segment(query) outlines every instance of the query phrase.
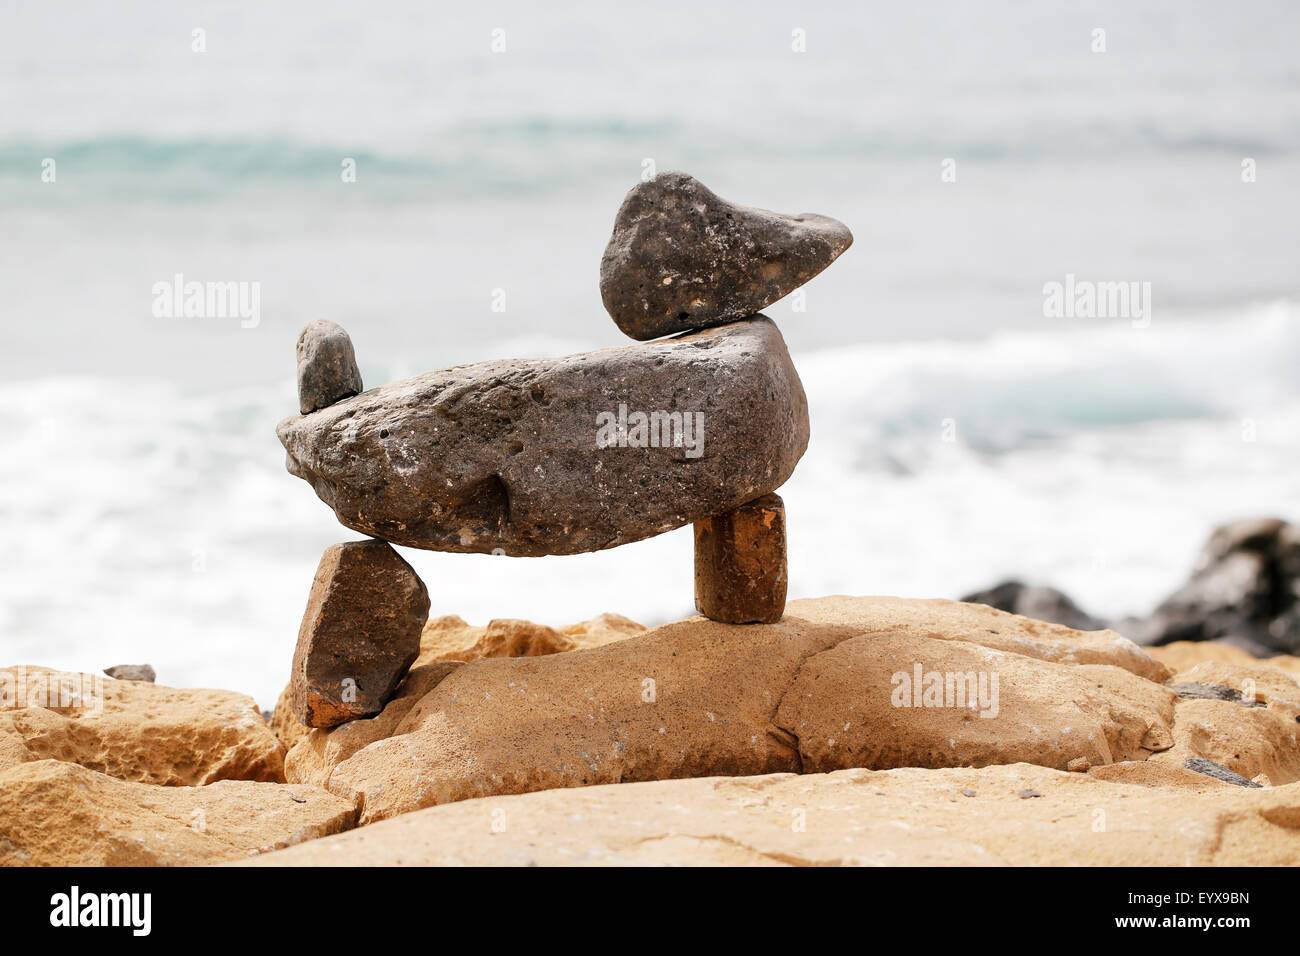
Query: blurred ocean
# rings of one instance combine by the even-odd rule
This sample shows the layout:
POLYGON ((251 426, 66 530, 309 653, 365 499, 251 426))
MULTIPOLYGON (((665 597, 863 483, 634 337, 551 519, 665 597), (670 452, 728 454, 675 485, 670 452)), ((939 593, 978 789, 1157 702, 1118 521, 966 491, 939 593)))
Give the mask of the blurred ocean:
MULTIPOLYGON (((1294 53, 1300 9, 1290 3, 912 4, 660 3, 625 13, 601 2, 556 11, 525 4, 207 4, 119 2, 76 10, 12 0, 0 12, 0 399, 10 416, 0 468, 0 661, 86 669, 148 660, 166 684, 235 687, 269 707, 283 684, 315 563, 327 543, 354 538, 284 465, 273 425, 295 410, 293 340, 307 320, 329 317, 351 332, 367 385, 455 363, 516 355, 552 355, 624 342, 600 304, 596 271, 618 204, 647 161, 692 172, 726 198, 790 212, 823 211, 853 227, 856 245, 806 289, 806 312, 787 299, 768 310, 789 342, 812 405, 813 444, 783 493, 790 515, 791 597, 841 592, 954 597, 1012 574, 1059 585, 1095 614, 1143 613, 1183 578, 1213 523, 1249 513, 1300 517, 1300 68, 1294 53), (1065 278, 1151 282, 1152 320, 1044 318, 1043 285, 1065 278), (192 280, 260 282, 261 320, 155 318, 152 286, 179 273, 192 280), (1091 52, 1093 29, 1106 30, 1106 53, 1091 52), (340 179, 345 158, 356 161, 356 183, 340 179)), ((569 623, 612 609, 651 625, 691 613, 691 534, 688 529, 603 554, 528 560, 402 551, 429 584, 434 612, 569 623)))

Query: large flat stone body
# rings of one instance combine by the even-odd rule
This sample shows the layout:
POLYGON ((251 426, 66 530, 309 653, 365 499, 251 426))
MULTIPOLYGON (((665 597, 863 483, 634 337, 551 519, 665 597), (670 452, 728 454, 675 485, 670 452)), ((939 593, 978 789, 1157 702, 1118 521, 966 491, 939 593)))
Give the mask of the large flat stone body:
POLYGON ((285 419, 276 430, 288 453, 288 471, 307 480, 345 526, 398 544, 431 550, 532 556, 589 552, 636 541, 727 511, 783 485, 807 447, 809 428, 806 397, 779 331, 768 318, 760 317, 664 341, 607 349, 556 359, 502 360, 432 372, 373 389, 310 414, 285 419), (683 442, 631 448, 634 441, 599 447, 599 415, 618 416, 622 405, 627 412, 703 414, 703 442, 692 448, 691 435, 672 433, 683 442))

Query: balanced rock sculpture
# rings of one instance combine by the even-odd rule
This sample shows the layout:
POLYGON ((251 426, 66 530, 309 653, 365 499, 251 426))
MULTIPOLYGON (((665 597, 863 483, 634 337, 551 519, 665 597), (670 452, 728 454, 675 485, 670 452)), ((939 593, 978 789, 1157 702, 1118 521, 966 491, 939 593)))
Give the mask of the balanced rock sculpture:
POLYGON ((601 297, 618 327, 640 343, 559 358, 501 360, 435 371, 363 392, 350 337, 334 323, 313 322, 298 340, 299 413, 277 426, 290 473, 306 480, 345 526, 380 540, 336 545, 325 553, 300 634, 291 683, 295 711, 308 726, 325 727, 379 711, 415 657, 428 598, 422 583, 386 542, 438 551, 536 556, 595 552, 695 524, 697 605, 703 615, 728 623, 776 622, 783 615, 787 581, 784 502, 773 493, 788 479, 810 440, 807 400, 779 330, 759 311, 817 275, 852 243, 847 227, 822 215, 788 216, 726 203, 685 173, 666 172, 628 192, 601 265, 601 297))

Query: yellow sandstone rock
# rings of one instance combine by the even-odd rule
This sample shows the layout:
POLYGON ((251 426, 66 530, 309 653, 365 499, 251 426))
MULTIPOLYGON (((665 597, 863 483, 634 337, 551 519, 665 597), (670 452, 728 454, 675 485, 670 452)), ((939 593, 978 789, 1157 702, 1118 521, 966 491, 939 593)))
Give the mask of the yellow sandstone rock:
POLYGON ((779 624, 737 626, 692 618, 603 646, 547 657, 479 660, 409 679, 379 718, 307 738, 289 755, 287 773, 292 781, 314 783, 358 804, 365 823, 428 806, 483 796, 630 781, 901 764, 935 767, 1031 761, 1063 769, 1082 756, 1093 766, 1137 758, 1172 746, 1173 693, 1156 683, 1170 677, 1169 670, 1111 631, 1080 632, 975 605, 943 601, 835 597, 791 602, 779 624), (935 678, 972 689, 968 703, 941 699, 897 693, 919 664, 922 685, 935 678), (996 677, 1001 704, 981 706, 979 676, 988 694, 996 677))
POLYGON ((300 721, 292 709, 290 686, 286 685, 276 702, 269 724, 273 732, 286 752, 291 751, 296 744, 309 734, 313 730, 300 721))
POLYGON ((454 615, 431 619, 424 627, 418 664, 442 661, 471 661, 485 658, 541 656, 602 645, 645 631, 645 627, 617 614, 606 613, 588 621, 558 629, 516 619, 494 619, 485 627, 473 627, 454 615))
POLYGON ((144 866, 199 865, 244 858, 342 831, 353 825, 355 813, 350 804, 317 788, 226 779, 201 787, 151 785, 127 782, 72 763, 39 759, 0 771, 0 865, 89 866, 144 866))
POLYGON ((648 631, 614 614, 561 630, 506 619, 476 629, 453 617, 428 622, 416 663, 381 714, 325 731, 296 726, 282 700, 272 724, 281 740, 295 744, 284 765, 292 785, 221 778, 279 779, 281 747, 248 698, 226 692, 177 690, 86 675, 65 675, 73 694, 17 701, 19 670, 33 689, 63 685, 56 672, 31 667, 0 674, 0 864, 195 864, 256 858, 265 863, 816 864, 1284 864, 1300 857, 1300 686, 1286 659, 1238 659, 1217 645, 1210 654, 1158 647, 1179 672, 1110 631, 1080 632, 975 605, 941 601, 834 597, 791 602, 780 624, 735 626, 694 618, 648 631), (1232 785, 1182 766, 1203 757, 1262 785, 1257 789, 1232 785))
POLYGON ((1144 648, 1151 656, 1176 670, 1184 671, 1200 663, 1208 661, 1249 666, 1265 666, 1286 672, 1300 680, 1300 657, 1289 655, 1281 655, 1270 658, 1260 659, 1237 647, 1212 641, 1183 641, 1144 648))
POLYGON ((371 742, 391 736, 399 723, 420 698, 459 663, 493 657, 538 656, 603 645, 646 631, 645 627, 617 614, 606 613, 587 621, 557 629, 520 620, 494 619, 485 627, 471 626, 455 615, 430 619, 422 634, 420 655, 391 703, 376 718, 351 722, 329 731, 314 731, 297 720, 287 703, 287 689, 281 696, 271 723, 291 754, 286 771, 293 781, 324 785, 332 768, 371 742), (306 747, 295 749, 302 740, 310 740, 306 747))
POLYGON ((283 749, 249 697, 231 691, 171 688, 144 682, 114 680, 93 674, 64 673, 37 666, 14 666, 0 669, 0 770, 29 761, 52 759, 76 764, 128 781, 174 786, 204 785, 221 779, 283 781, 283 749))
POLYGON ((1122 783, 1025 764, 975 769, 844 770, 829 774, 781 774, 741 778, 721 777, 591 787, 479 799, 426 809, 248 861, 253 865, 831 865, 1107 865, 1115 866, 1292 865, 1300 858, 1300 784, 1250 791, 1186 771, 1168 772, 1192 778, 1168 788, 1122 783))

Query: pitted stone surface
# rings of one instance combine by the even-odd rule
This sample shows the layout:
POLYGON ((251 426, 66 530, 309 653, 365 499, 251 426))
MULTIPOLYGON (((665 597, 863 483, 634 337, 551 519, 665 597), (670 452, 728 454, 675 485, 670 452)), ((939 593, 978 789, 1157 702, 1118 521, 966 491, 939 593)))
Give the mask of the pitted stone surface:
POLYGON ((376 388, 308 415, 291 417, 278 425, 290 472, 306 480, 348 528, 402 545, 433 550, 530 556, 589 552, 647 538, 735 508, 783 485, 806 448, 810 432, 806 396, 778 329, 768 318, 761 317, 656 343, 618 347, 556 359, 502 360, 437 371, 376 388))

